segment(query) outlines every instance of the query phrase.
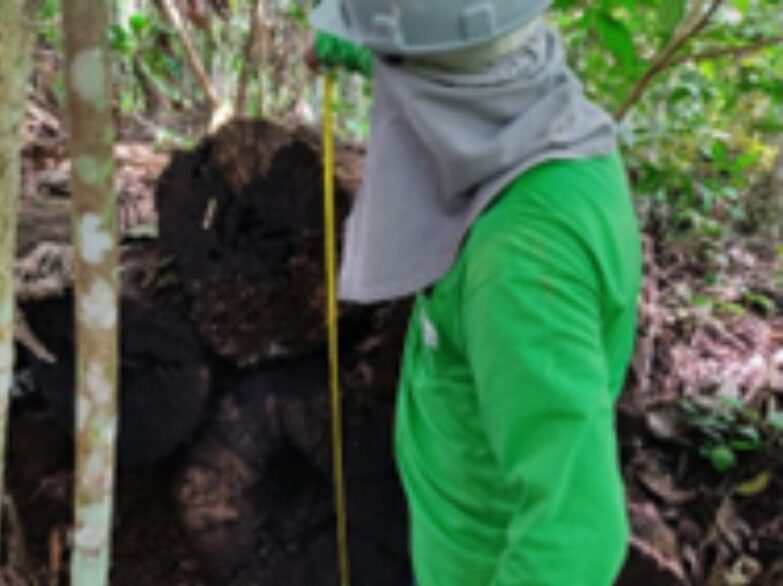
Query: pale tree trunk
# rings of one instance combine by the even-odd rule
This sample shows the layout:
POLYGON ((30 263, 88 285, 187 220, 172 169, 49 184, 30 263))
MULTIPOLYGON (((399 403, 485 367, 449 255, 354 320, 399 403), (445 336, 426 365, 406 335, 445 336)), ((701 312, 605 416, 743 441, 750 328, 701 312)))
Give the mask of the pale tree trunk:
POLYGON ((260 117, 266 116, 267 89, 268 90, 265 78, 265 71, 268 61, 269 45, 269 25, 267 16, 268 12, 264 4, 264 0, 258 0, 257 6, 254 15, 254 24, 257 30, 258 48, 257 66, 258 86, 258 98, 259 104, 258 110, 260 117))
POLYGON ((210 108, 210 121, 209 128, 210 132, 215 131, 233 116, 233 106, 230 101, 223 101, 208 74, 203 61, 186 27, 181 14, 172 0, 158 0, 158 5, 164 17, 168 23, 175 31, 183 47, 191 70, 195 76, 204 93, 210 108))
POLYGON ((71 572, 73 584, 96 586, 106 585, 110 559, 115 459, 118 353, 117 333, 118 321, 117 240, 116 198, 114 192, 114 164, 112 151, 114 130, 111 106, 108 45, 109 0, 64 0, 63 17, 65 38, 68 109, 70 124, 70 153, 72 158, 73 228, 75 250, 75 275, 77 346, 76 368, 77 400, 76 430, 77 438, 74 547, 71 572))
POLYGON ((783 139, 778 139, 776 162, 773 167, 751 186, 743 200, 748 222, 747 228, 751 230, 757 238, 773 247, 783 244, 783 139))
POLYGON ((783 243, 783 138, 778 143, 778 156, 775 168, 772 177, 770 198, 772 202, 771 221, 772 226, 769 233, 776 244, 783 243))
POLYGON ((33 28, 32 24, 38 2, 27 0, 0 0, 0 179, 0 503, 3 495, 5 465, 5 446, 7 435, 9 397, 14 365, 14 311, 15 303, 13 269, 15 254, 18 205, 21 165, 21 126, 24 118, 27 82, 32 51, 33 28))
POLYGON ((263 118, 264 114, 264 89, 263 69, 266 59, 266 46, 265 13, 263 0, 254 0, 250 13, 250 32, 244 50, 244 58, 241 69, 234 110, 237 115, 243 116, 246 111, 248 88, 253 74, 254 66, 258 75, 259 93, 257 98, 259 115, 263 118))

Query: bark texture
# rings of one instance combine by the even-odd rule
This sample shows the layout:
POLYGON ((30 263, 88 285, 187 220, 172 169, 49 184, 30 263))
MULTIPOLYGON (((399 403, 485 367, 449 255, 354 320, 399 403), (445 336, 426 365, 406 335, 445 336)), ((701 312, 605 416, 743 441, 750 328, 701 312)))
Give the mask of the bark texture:
POLYGON ((66 51, 66 71, 73 192, 73 234, 75 238, 75 307, 77 338, 76 366, 77 396, 77 469, 75 493, 76 519, 72 560, 72 583, 99 586, 107 583, 110 553, 117 424, 118 310, 116 199, 113 186, 114 170, 113 150, 114 130, 111 109, 108 41, 109 3, 105 0, 66 0, 63 6, 63 21, 66 51))
POLYGON ((27 0, 3 0, 0 4, 0 114, 0 501, 2 503, 5 449, 7 433, 9 395, 14 363, 14 282, 12 270, 16 244, 16 230, 21 168, 20 154, 21 146, 21 126, 24 114, 27 82, 31 57, 32 21, 38 2, 27 0))

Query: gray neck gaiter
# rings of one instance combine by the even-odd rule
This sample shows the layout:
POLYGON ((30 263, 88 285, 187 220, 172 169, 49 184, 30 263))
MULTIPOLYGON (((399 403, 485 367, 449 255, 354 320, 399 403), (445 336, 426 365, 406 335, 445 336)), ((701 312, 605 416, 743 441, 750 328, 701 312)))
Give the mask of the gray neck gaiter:
POLYGON ((340 281, 340 297, 346 301, 372 302, 404 296, 427 288, 450 269, 473 222, 510 182, 535 165, 554 159, 575 159, 609 154, 616 149, 614 125, 609 115, 584 97, 581 85, 567 65, 560 36, 542 23, 521 47, 484 68, 471 72, 457 72, 423 66, 394 66, 377 60, 374 66, 374 101, 371 115, 372 125, 362 186, 346 225, 340 281))

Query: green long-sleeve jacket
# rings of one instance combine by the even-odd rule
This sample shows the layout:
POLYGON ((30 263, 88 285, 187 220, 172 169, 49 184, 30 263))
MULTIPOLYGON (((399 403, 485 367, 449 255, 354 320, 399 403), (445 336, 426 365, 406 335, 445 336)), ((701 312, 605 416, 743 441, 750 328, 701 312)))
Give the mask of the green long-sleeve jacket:
POLYGON ((419 586, 611 586, 625 556, 627 533, 623 487, 619 469, 613 407, 622 386, 633 344, 640 263, 638 233, 623 170, 617 155, 585 160, 546 163, 519 177, 472 228, 460 256, 450 272, 416 302, 406 344, 396 419, 396 455, 410 510, 414 567, 419 586))
MULTIPOLYGON (((640 266, 638 231, 620 158, 614 155, 583 160, 548 162, 520 176, 474 224, 451 271, 417 299, 406 340, 396 416, 395 452, 410 511, 413 563, 418 586, 610 586, 616 577, 626 552, 627 527, 614 424, 614 403, 621 389, 633 345, 640 266)), ((318 54, 329 65, 340 64, 328 50, 318 54)), ((345 44, 339 51, 358 51, 345 44)))

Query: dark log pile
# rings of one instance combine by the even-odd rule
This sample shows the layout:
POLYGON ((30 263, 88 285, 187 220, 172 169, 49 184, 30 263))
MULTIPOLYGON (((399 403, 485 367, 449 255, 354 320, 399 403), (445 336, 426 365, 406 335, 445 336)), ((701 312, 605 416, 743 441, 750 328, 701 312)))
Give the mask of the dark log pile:
MULTIPOLYGON (((158 239, 126 240, 122 251, 122 340, 120 461, 124 464, 150 463, 164 457, 191 434, 200 420, 210 392, 208 361, 218 357, 237 368, 315 353, 324 345, 321 172, 318 138, 311 130, 290 130, 264 122, 238 121, 227 126, 191 151, 177 153, 159 180, 157 195, 160 220, 158 239)), ((74 360, 70 249, 70 205, 67 198, 37 197, 23 200, 20 218, 20 309, 33 333, 30 361, 35 379, 66 428, 72 428, 74 360)), ((344 218, 361 164, 361 154, 342 147, 340 159, 339 213, 344 218)), ((346 340, 354 331, 367 329, 355 322, 372 319, 373 311, 346 310, 346 340)))
MULTIPOLYGON (((232 124, 191 152, 177 154, 158 184, 157 199, 160 221, 160 246, 183 285, 193 321, 210 349, 225 362, 245 370, 216 381, 219 402, 182 468, 175 488, 183 526, 211 574, 235 584, 263 583, 303 585, 335 581, 329 426, 325 363, 321 154, 317 137, 305 129, 291 132, 259 121, 232 124)), ((341 314, 343 341, 343 387, 348 417, 346 437, 359 439, 346 447, 352 544, 359 550, 354 569, 358 583, 396 585, 409 581, 405 511, 390 456, 390 420, 399 351, 407 312, 406 304, 368 308, 342 307, 341 314), (386 507, 386 516, 371 514, 386 507)), ((355 152, 341 148, 338 190, 338 219, 346 216, 360 161, 355 152)))
MULTIPOLYGON (((321 158, 317 135, 305 130, 288 130, 262 122, 235 122, 189 152, 176 153, 157 185, 159 238, 126 242, 122 259, 122 344, 120 461, 122 465, 156 462, 187 440, 188 448, 181 454, 173 490, 183 528, 203 567, 223 582, 239 585, 288 583, 294 586, 335 581, 328 398, 325 356, 321 158)), ((406 513, 391 459, 390 426, 398 360, 408 311, 407 302, 364 308, 341 306, 342 379, 346 410, 346 458, 356 583, 393 586, 409 582, 406 513)), ((72 298, 68 276, 60 274, 51 288, 49 272, 68 273, 67 255, 32 252, 23 281, 30 287, 46 282, 42 295, 26 295, 21 304, 33 333, 57 361, 28 357, 38 386, 66 427, 73 419, 73 371, 72 298)), ((338 157, 338 217, 344 220, 360 172, 361 153, 341 147, 338 157)), ((30 241, 61 242, 68 216, 67 205, 60 205, 30 241)), ((26 225, 35 228, 40 206, 31 206, 26 225)))

